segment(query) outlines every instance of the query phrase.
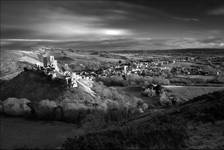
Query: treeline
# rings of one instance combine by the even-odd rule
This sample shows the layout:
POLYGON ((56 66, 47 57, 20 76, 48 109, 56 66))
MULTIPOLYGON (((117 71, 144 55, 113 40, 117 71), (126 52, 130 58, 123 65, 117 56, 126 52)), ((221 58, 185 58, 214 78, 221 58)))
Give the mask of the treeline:
POLYGON ((166 85, 170 84, 169 80, 164 78, 165 77, 151 77, 149 76, 145 77, 133 74, 134 75, 127 75, 125 78, 121 76, 117 76, 103 77, 99 77, 95 80, 103 82, 105 85, 110 86, 143 86, 151 84, 155 84, 166 85))
POLYGON ((155 54, 165 54, 178 55, 182 54, 186 55, 187 54, 192 54, 190 55, 195 54, 193 55, 201 54, 201 55, 205 54, 204 51, 205 53, 206 51, 206 55, 210 54, 214 55, 215 54, 224 54, 223 49, 224 48, 195 48, 191 49, 193 48, 190 48, 186 49, 174 49, 158 50, 123 50, 111 51, 109 52, 118 53, 135 53, 142 54, 140 53, 155 54))

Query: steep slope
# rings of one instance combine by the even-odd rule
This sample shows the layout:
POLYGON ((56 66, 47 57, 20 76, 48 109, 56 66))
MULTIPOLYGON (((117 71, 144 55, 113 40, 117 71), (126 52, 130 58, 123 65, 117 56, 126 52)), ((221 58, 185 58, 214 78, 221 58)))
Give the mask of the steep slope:
POLYGON ((212 121, 212 122, 220 120, 224 120, 224 91, 222 90, 223 91, 219 91, 208 94, 203 95, 195 98, 185 103, 177 109, 176 110, 176 114, 178 111, 179 116, 189 120, 198 121, 208 122, 212 121))
POLYGON ((55 100, 56 99, 65 91, 66 83, 62 80, 52 80, 42 73, 40 73, 32 71, 24 71, 19 74, 19 75, 12 79, 7 81, 3 81, 0 85, 1 89, 0 90, 1 93, 0 98, 2 100, 4 100, 10 97, 22 98, 26 98, 32 101, 39 101, 45 99, 55 100))
POLYGON ((1 61, 0 70, 0 79, 4 80, 8 80, 13 78, 20 73, 23 69, 23 67, 32 64, 42 64, 40 57, 42 55, 46 52, 38 50, 23 51, 21 50, 11 50, 9 51, 5 50, 1 50, 0 53, 0 63, 1 61))

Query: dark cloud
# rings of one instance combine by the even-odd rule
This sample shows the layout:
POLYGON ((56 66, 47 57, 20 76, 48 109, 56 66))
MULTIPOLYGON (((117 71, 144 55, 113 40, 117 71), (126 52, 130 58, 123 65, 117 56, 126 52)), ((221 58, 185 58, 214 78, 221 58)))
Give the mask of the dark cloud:
POLYGON ((194 21, 192 22, 198 22, 200 20, 196 18, 190 18, 176 17, 171 17, 174 19, 182 21, 190 22, 194 21))
POLYGON ((92 47, 99 48, 117 48, 156 49, 188 47, 196 46, 195 47, 207 46, 203 41, 206 37, 213 36, 222 39, 224 27, 224 22, 222 16, 222 0, 190 0, 186 1, 174 0, 152 0, 148 1, 144 0, 116 1, 109 0, 103 1, 92 0, 88 1, 76 1, 66 0, 62 1, 56 0, 39 0, 33 1, 23 0, 19 1, 13 0, 1 0, 1 39, 6 39, 6 43, 2 42, 1 44, 9 45, 10 42, 18 45, 26 41, 32 43, 27 45, 48 44, 63 44, 63 46, 76 46, 84 49, 92 47))
POLYGON ((205 43, 220 43, 224 42, 224 37, 218 37, 210 36, 210 37, 199 40, 200 42, 205 43))
POLYGON ((208 11, 208 14, 211 15, 219 15, 223 16, 224 14, 224 5, 221 7, 219 7, 208 11))
POLYGON ((220 0, 136 0, 130 0, 127 2, 134 4, 157 9, 161 11, 168 12, 166 13, 172 14, 178 16, 192 17, 204 15, 208 10, 211 10, 216 8, 222 5, 224 5, 224 1, 220 0))

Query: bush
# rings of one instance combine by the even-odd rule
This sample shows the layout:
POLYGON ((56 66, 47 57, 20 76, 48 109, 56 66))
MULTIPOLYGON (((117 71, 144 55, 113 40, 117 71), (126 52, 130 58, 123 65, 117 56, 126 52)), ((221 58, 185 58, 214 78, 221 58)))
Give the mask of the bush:
POLYGON ((170 83, 170 81, 169 80, 162 77, 154 77, 152 83, 162 85, 169 85, 170 83))
POLYGON ((136 107, 136 104, 138 100, 134 97, 131 97, 127 95, 122 92, 119 91, 115 88, 109 87, 111 88, 109 88, 105 86, 101 83, 94 83, 93 90, 97 93, 95 94, 100 96, 101 100, 98 101, 101 101, 103 103, 107 103, 108 100, 114 101, 120 106, 118 107, 123 107, 132 108, 136 107))
POLYGON ((166 85, 170 84, 169 80, 162 77, 155 77, 145 76, 147 77, 140 76, 136 74, 126 75, 126 80, 125 80, 120 76, 103 77, 101 77, 97 78, 97 81, 101 81, 104 85, 109 86, 142 86, 150 84, 159 84, 166 85))
POLYGON ((109 77, 99 77, 95 80, 103 82, 105 84, 103 85, 110 86, 125 86, 126 85, 126 81, 120 76, 113 76, 109 77))

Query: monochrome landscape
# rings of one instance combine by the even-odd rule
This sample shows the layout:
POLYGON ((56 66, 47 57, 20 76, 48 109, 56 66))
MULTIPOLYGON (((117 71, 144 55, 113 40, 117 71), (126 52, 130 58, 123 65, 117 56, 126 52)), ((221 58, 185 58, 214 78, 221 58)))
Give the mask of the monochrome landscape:
POLYGON ((62 150, 73 149, 200 149, 224 149, 224 17, 224 3, 220 0, 142 0, 138 1, 110 0, 37 0, 33 1, 23 0, 1 0, 0 78, 0 149, 58 149, 62 150))

